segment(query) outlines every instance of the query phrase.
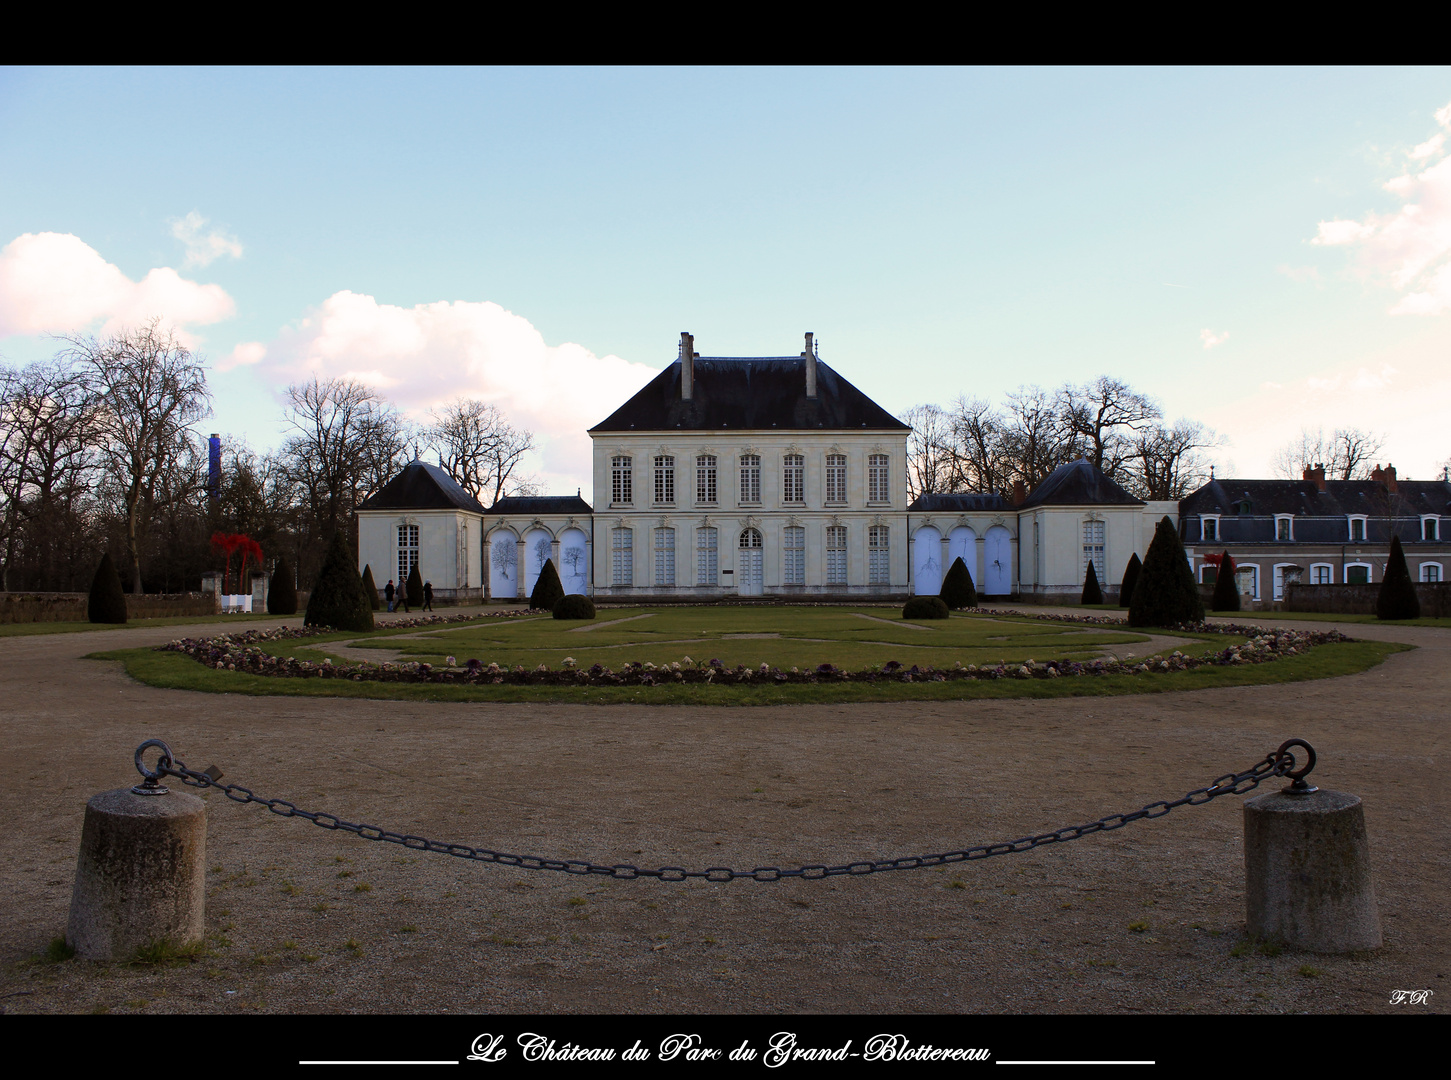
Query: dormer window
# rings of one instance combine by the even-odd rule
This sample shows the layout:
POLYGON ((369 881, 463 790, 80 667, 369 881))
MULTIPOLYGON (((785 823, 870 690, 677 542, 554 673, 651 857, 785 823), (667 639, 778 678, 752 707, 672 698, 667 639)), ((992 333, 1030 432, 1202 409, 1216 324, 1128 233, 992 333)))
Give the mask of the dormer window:
POLYGON ((1288 542, 1293 541, 1293 517, 1289 515, 1276 515, 1275 522, 1275 539, 1280 542, 1288 542))
POLYGON ((1252 512, 1252 505, 1250 499, 1246 498, 1236 503, 1236 514, 1249 516, 1252 512))
POLYGON ((1363 543, 1366 539, 1367 519, 1366 515, 1352 515, 1348 517, 1349 527, 1349 541, 1353 543, 1363 543))
POLYGON ((1201 542, 1217 542, 1219 538, 1219 532, 1218 528, 1219 522, 1218 516, 1210 516, 1206 515, 1201 518, 1201 542))
POLYGON ((1439 541, 1439 518, 1432 516, 1423 516, 1421 519, 1421 537, 1422 541, 1439 541))

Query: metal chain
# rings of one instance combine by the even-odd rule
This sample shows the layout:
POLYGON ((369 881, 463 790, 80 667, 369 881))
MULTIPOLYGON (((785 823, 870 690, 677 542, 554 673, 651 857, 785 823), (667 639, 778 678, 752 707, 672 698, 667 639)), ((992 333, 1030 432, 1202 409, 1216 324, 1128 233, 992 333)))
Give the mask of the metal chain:
POLYGON ((1137 810, 1012 841, 986 844, 942 853, 877 860, 862 860, 838 865, 810 864, 788 869, 765 866, 743 871, 718 866, 695 871, 673 866, 649 869, 627 864, 604 865, 580 860, 563 860, 513 854, 389 831, 377 825, 349 822, 325 812, 308 812, 285 800, 261 798, 241 785, 218 783, 221 773, 213 767, 198 773, 175 759, 164 742, 155 739, 144 742, 136 752, 137 768, 152 786, 163 776, 174 776, 190 787, 217 789, 234 802, 262 804, 279 816, 303 818, 322 828, 349 832, 366 839, 488 863, 582 875, 597 875, 620 879, 650 878, 674 882, 695 878, 718 882, 747 878, 762 882, 793 878, 814 879, 939 866, 1032 850, 1044 845, 1074 840, 1100 832, 1118 829, 1136 821, 1161 817, 1178 807, 1203 805, 1223 795, 1246 795, 1268 777, 1291 776, 1296 790, 1314 791, 1303 779, 1315 764, 1314 748, 1302 740, 1291 739, 1246 771, 1222 775, 1209 785, 1192 791, 1175 800, 1152 802, 1137 810), (162 753, 155 770, 145 768, 141 753, 149 747, 159 747, 162 753), (1291 745, 1301 745, 1307 750, 1308 763, 1297 771, 1291 745))

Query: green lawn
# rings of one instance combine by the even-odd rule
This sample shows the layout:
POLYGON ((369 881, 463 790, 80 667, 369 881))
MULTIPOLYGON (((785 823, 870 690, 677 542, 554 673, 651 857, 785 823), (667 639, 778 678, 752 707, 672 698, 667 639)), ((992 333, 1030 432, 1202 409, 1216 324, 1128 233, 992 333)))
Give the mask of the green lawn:
MULTIPOLYGON (((615 669, 631 661, 662 663, 718 659, 726 666, 814 667, 825 662, 852 670, 898 661, 904 665, 950 667, 954 662, 979 665, 1053 659, 1094 659, 1105 646, 1147 641, 1143 633, 1110 628, 958 615, 946 620, 906 621, 896 609, 819 607, 739 608, 644 607, 611 609, 590 623, 546 618, 504 621, 399 635, 376 636, 352 643, 355 648, 388 651, 377 658, 442 664, 450 654, 461 664, 474 657, 486 664, 558 667, 569 656, 584 668, 596 663, 615 669)), ((1184 648, 1202 648, 1197 638, 1183 636, 1184 648)), ((337 662, 345 657, 324 647, 321 652, 337 662)))
MULTIPOLYGON (((376 653, 376 660, 423 661, 443 666, 450 655, 461 665, 474 658, 486 664, 560 667, 567 656, 582 668, 597 663, 616 670, 633 661, 664 663, 718 659, 726 666, 814 667, 823 662, 854 671, 896 661, 906 667, 1015 664, 1030 660, 1089 660, 1103 654, 1105 645, 1128 646, 1142 659, 1151 653, 1144 634, 1112 628, 959 614, 948 620, 908 622, 890 608, 661 608, 609 609, 593 622, 565 622, 542 617, 430 630, 405 629, 266 643, 259 646, 274 654, 315 661, 356 662, 358 649, 376 653)), ((216 692, 448 701, 745 704, 1100 695, 1271 683, 1328 677, 1362 671, 1406 646, 1376 642, 1327 645, 1271 663, 1149 675, 928 683, 780 685, 663 685, 655 687, 600 687, 501 685, 450 686, 269 677, 213 670, 177 653, 138 649, 95 654, 96 659, 120 660, 134 678, 153 686, 216 692)), ((1176 635, 1166 648, 1194 655, 1243 641, 1229 635, 1176 635)))

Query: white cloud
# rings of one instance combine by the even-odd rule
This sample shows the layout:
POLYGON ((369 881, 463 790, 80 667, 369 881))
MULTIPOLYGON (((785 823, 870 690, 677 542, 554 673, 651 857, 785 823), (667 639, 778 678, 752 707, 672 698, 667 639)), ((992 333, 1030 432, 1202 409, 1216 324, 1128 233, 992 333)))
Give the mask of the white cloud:
POLYGON ((176 330, 180 338, 191 343, 182 326, 217 322, 235 314, 234 300, 219 286, 187 280, 170 268, 153 268, 139 281, 134 281, 73 234, 26 233, 0 249, 0 336, 20 334, 73 333, 91 330, 97 321, 104 320, 99 332, 105 334, 158 317, 176 330))
POLYGON ((265 356, 267 352, 267 346, 260 342, 242 342, 235 346, 231 353, 215 362, 215 368, 219 371, 227 371, 239 366, 250 366, 259 363, 265 356))
POLYGON ((1414 160, 1422 160, 1436 155, 1443 148, 1445 141, 1445 133, 1437 133, 1430 139, 1414 148, 1408 155, 1414 160))
POLYGON ((1226 331, 1217 334, 1209 328, 1201 329, 1200 338, 1203 343, 1206 350, 1210 349, 1228 340, 1230 334, 1226 331))
POLYGON ((592 452, 586 429, 601 420, 657 373, 657 369, 611 355, 600 357, 578 344, 549 345, 528 320, 490 302, 443 301, 406 308, 378 303, 373 297, 343 290, 333 295, 270 344, 248 343, 234 350, 232 363, 254 363, 260 374, 279 387, 311 378, 351 378, 366 383, 418 421, 427 421, 427 411, 460 397, 476 398, 497 406, 514 423, 535 433, 540 455, 528 468, 541 473, 541 481, 556 494, 575 486, 590 489, 592 452))
MULTIPOLYGON (((1244 472, 1221 470, 1221 475, 1269 476, 1274 453, 1292 440, 1302 428, 1358 428, 1387 437, 1378 459, 1396 464, 1402 476, 1426 479, 1438 474, 1448 452, 1444 420, 1445 402, 1451 395, 1451 369, 1444 361, 1451 347, 1451 323, 1429 324, 1424 331, 1399 344, 1325 368, 1314 375, 1253 384, 1208 408, 1190 399, 1184 409, 1228 437, 1244 472)), ((1247 370, 1266 370, 1276 363, 1272 346, 1264 346, 1264 353, 1245 366, 1247 370)))
MULTIPOLYGON (((1390 310, 1392 314, 1437 315, 1451 310, 1451 276, 1445 272, 1451 264, 1451 157, 1445 157, 1418 172, 1409 171, 1384 183, 1385 189, 1405 203, 1398 211, 1388 214, 1369 214, 1364 221, 1337 220, 1320 222, 1313 243, 1325 245, 1355 245, 1362 271, 1387 278, 1396 290, 1411 290, 1390 310)), ((1417 163, 1428 162, 1445 151, 1446 136, 1439 132, 1409 152, 1408 157, 1417 163)), ((1435 113, 1438 124, 1451 128, 1451 103, 1435 113)))
POLYGON ((185 266, 205 266, 224 255, 240 259, 243 249, 238 239, 227 235, 219 228, 213 228, 210 232, 202 233, 208 220, 194 210, 184 217, 172 221, 172 235, 183 243, 186 249, 185 266))

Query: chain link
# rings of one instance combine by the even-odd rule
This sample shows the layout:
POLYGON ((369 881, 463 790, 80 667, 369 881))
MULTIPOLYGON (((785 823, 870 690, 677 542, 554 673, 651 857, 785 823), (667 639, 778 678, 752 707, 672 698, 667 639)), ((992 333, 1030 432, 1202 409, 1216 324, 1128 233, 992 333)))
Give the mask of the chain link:
POLYGON ((1105 831, 1120 829, 1136 821, 1161 817, 1180 806, 1199 806, 1225 795, 1243 795, 1255 789, 1266 778, 1288 775, 1295 767, 1295 756, 1286 749, 1293 743, 1306 746, 1311 760, 1301 774, 1314 764, 1313 750, 1300 740, 1291 740, 1244 772, 1227 774, 1174 800, 1151 802, 1140 809, 1011 841, 985 844, 948 852, 875 860, 863 860, 837 865, 809 864, 787 869, 770 866, 744 870, 721 867, 693 870, 672 866, 650 869, 622 863, 609 865, 509 853, 389 831, 377 825, 349 822, 329 813, 305 811, 287 800, 262 798, 240 785, 219 783, 217 771, 198 772, 175 760, 162 742, 153 740, 163 751, 152 776, 174 776, 190 787, 216 789, 234 802, 260 804, 278 816, 303 818, 322 828, 348 832, 369 840, 397 844, 414 850, 436 852, 470 860, 523 868, 625 879, 650 878, 673 883, 695 878, 719 883, 744 878, 766 882, 792 878, 814 879, 941 866, 1027 851, 1050 844, 1066 842, 1105 831))

